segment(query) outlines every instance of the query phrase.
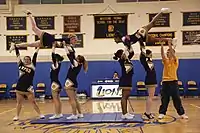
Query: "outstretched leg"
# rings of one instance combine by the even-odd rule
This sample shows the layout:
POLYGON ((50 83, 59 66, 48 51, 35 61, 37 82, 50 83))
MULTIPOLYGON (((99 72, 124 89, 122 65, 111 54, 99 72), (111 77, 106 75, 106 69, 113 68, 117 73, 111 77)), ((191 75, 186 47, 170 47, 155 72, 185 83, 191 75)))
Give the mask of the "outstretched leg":
POLYGON ((153 26, 154 26, 156 21, 161 17, 163 13, 165 13, 169 12, 169 8, 162 8, 160 12, 155 16, 154 17, 150 23, 145 26, 142 27, 146 30, 147 33, 153 26))
POLYGON ((43 118, 44 120, 45 116, 41 114, 39 107, 36 102, 35 98, 34 93, 30 93, 26 95, 28 98, 28 99, 32 105, 34 109, 42 120, 43 118))
POLYGON ((32 28, 32 29, 36 35, 37 35, 40 39, 43 33, 43 31, 37 27, 36 23, 33 17, 31 12, 27 10, 28 11, 24 11, 28 16, 31 22, 32 28))
POLYGON ((15 46, 19 48, 22 47, 40 47, 41 45, 40 40, 37 41, 32 43, 28 43, 28 42, 18 44, 12 43, 11 43, 9 51, 10 53, 16 48, 13 46, 17 45, 15 46))

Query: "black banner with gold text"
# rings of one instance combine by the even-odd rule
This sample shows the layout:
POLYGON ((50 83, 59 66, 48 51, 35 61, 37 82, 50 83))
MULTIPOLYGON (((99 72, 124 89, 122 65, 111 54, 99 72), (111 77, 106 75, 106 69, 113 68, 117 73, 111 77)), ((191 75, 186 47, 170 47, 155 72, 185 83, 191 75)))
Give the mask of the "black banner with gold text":
POLYGON ((184 12, 183 15, 183 26, 191 26, 200 25, 200 12, 184 12))
POLYGON ((26 30, 27 29, 26 18, 27 17, 6 17, 7 29, 8 30, 26 30))
POLYGON ((35 16, 35 21, 37 26, 38 26, 39 29, 44 30, 54 30, 55 28, 55 19, 54 18, 56 17, 52 16, 37 16, 36 18, 35 16))
MULTIPOLYGON (((27 35, 7 35, 6 38, 6 50, 9 50, 10 48, 11 42, 18 44, 20 43, 27 42, 27 35)), ((18 48, 21 50, 27 50, 27 48, 18 48)))
MULTIPOLYGON (((151 32, 147 34, 151 36, 151 37, 158 38, 175 38, 175 32, 151 32)), ((168 45, 168 44, 164 42, 159 42, 159 41, 154 43, 150 42, 147 42, 146 45, 149 46, 160 46, 161 44, 162 43, 164 45, 168 45)))
POLYGON ((94 16, 95 26, 95 33, 94 38, 113 38, 115 30, 116 31, 120 31, 123 35, 127 35, 127 23, 128 15, 103 15, 101 16, 97 15, 99 16, 94 16))
MULTIPOLYGON (((161 17, 159 18, 158 19, 155 23, 154 27, 170 27, 170 13, 163 13, 161 17)), ((153 18, 156 14, 149 14, 149 22, 151 22, 153 18)))
POLYGON ((187 45, 200 44, 200 40, 196 41, 198 42, 194 42, 197 38, 196 34, 197 36, 197 34, 200 35, 200 30, 196 30, 192 31, 182 31, 182 37, 183 41, 182 39, 183 45, 187 45))

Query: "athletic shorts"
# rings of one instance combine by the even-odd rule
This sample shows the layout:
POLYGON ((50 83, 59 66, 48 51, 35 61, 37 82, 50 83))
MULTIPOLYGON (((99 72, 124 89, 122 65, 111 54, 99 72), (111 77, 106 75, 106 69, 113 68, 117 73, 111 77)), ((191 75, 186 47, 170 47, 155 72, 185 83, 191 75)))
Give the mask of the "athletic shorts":
POLYGON ((145 85, 156 85, 157 83, 156 77, 153 73, 153 76, 152 74, 150 75, 146 75, 145 80, 145 85))
POLYGON ((78 88, 78 85, 77 80, 73 79, 71 79, 67 78, 65 83, 65 87, 68 88, 78 88))
POLYGON ((132 87, 132 77, 121 77, 119 83, 119 87, 132 87))
POLYGON ((43 47, 50 47, 51 49, 53 42, 54 44, 55 40, 54 36, 46 32, 43 32, 41 37, 40 40, 41 43, 43 47))
POLYGON ((51 90, 55 92, 60 92, 62 88, 61 83, 58 81, 52 81, 51 86, 51 90))
POLYGON ((26 92, 34 92, 33 85, 28 84, 24 83, 17 83, 16 89, 17 91, 26 92))

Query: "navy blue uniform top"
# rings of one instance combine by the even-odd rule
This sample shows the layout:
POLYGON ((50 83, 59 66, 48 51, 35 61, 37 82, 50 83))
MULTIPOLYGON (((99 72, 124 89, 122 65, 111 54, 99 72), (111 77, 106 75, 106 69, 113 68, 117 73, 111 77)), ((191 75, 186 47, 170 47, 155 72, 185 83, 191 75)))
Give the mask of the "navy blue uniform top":
MULTIPOLYGON (((33 85, 33 80, 35 72, 36 62, 37 56, 37 52, 35 52, 32 59, 32 63, 29 65, 24 65, 24 64, 21 60, 21 58, 18 63, 18 67, 20 72, 20 76, 18 80, 18 84, 20 84, 33 85)), ((19 55, 19 51, 17 47, 15 47, 17 57, 19 57, 20 53, 19 55)))
POLYGON ((118 62, 120 63, 122 75, 121 78, 132 77, 133 73, 134 73, 133 69, 133 65, 131 61, 129 60, 133 57, 134 53, 135 52, 130 52, 128 56, 128 59, 119 59, 118 62))
POLYGON ((53 62, 51 66, 51 70, 50 74, 51 82, 54 82, 52 81, 56 82, 60 81, 59 80, 58 76, 59 78, 59 73, 61 66, 61 62, 57 62, 55 57, 55 53, 53 51, 52 53, 52 60, 53 62))
POLYGON ((76 81, 76 79, 81 69, 82 65, 83 64, 78 64, 77 60, 76 62, 75 52, 74 48, 71 46, 72 51, 68 52, 70 53, 68 54, 67 55, 69 59, 71 64, 69 69, 68 70, 67 78, 69 78, 72 82, 75 81, 76 81))
POLYGON ((152 82, 152 80, 155 84, 156 80, 156 73, 155 69, 154 64, 151 58, 144 56, 146 55, 142 52, 141 51, 140 57, 140 61, 144 68, 146 72, 146 82, 152 82))

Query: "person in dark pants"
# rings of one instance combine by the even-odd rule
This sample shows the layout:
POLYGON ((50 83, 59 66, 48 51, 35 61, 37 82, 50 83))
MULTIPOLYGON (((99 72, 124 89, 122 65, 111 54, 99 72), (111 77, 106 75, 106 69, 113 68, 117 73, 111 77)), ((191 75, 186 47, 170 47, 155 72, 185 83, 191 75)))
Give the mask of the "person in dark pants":
MULTIPOLYGON (((167 110, 170 99, 170 95, 172 97, 173 103, 176 110, 180 117, 184 119, 188 119, 188 116, 185 115, 185 112, 183 107, 181 101, 179 93, 178 79, 177 75, 177 71, 179 64, 178 60, 175 54, 175 50, 172 48, 172 44, 175 45, 175 42, 174 42, 173 43, 171 39, 168 43, 169 48, 167 51, 167 57, 165 56, 164 51, 163 44, 161 44, 161 51, 162 61, 164 66, 163 71, 162 83, 161 98, 161 105, 159 109, 159 114, 158 118, 161 119, 166 115, 167 110)), ((174 38, 173 40, 174 41, 174 38)))

